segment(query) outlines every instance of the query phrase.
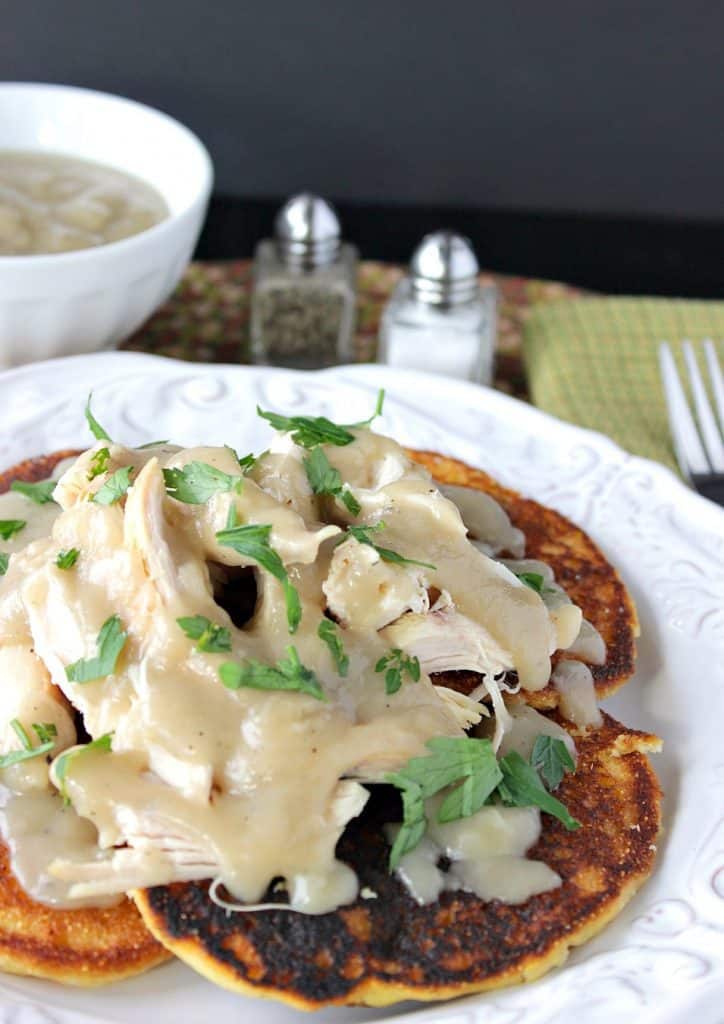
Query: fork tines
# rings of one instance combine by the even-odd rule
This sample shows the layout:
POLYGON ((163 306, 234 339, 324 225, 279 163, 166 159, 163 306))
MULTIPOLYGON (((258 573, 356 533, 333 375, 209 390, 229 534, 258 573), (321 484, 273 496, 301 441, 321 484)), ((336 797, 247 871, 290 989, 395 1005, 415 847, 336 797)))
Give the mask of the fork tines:
POLYGON ((693 347, 687 339, 682 346, 696 413, 696 422, 691 412, 669 344, 663 341, 659 348, 660 365, 674 449, 682 473, 699 491, 724 504, 724 382, 713 342, 707 339, 702 343, 716 410, 714 414, 697 361, 693 347))

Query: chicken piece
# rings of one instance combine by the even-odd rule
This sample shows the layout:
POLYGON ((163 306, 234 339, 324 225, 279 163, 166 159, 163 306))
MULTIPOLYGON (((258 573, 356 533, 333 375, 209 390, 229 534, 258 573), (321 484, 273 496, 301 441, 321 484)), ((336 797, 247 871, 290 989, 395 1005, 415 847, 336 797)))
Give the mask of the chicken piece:
POLYGON ((408 611, 422 613, 429 609, 429 601, 424 568, 416 566, 399 566, 384 562, 375 548, 359 543, 355 538, 350 538, 335 549, 331 561, 328 575, 322 586, 330 611, 341 622, 356 629, 381 629, 408 611))

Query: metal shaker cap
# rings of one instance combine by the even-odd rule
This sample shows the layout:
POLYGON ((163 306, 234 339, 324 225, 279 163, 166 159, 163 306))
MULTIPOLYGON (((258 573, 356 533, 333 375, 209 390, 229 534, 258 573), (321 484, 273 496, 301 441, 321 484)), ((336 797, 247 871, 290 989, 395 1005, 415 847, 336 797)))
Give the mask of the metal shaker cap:
POLYGON ((426 235, 413 254, 410 266, 410 277, 415 297, 430 304, 441 305, 453 305, 469 301, 475 297, 479 288, 478 278, 479 266, 471 243, 467 238, 445 230, 426 235))
POLYGON ((334 208, 325 199, 310 193, 302 193, 289 199, 279 212, 275 221, 275 236, 283 259, 291 265, 310 268, 324 265, 334 261, 340 249, 340 224, 334 208))

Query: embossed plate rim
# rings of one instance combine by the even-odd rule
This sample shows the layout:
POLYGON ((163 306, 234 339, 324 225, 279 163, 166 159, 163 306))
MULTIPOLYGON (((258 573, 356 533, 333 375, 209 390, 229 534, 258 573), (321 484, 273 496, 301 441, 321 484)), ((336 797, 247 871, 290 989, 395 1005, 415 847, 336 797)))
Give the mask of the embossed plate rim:
MULTIPOLYGON (((676 1024, 695 1012, 700 1024, 718 1023, 724 990, 724 754, 719 752, 717 723, 724 715, 724 677, 720 664, 724 641, 724 512, 688 490, 665 468, 627 454, 607 438, 561 422, 506 395, 456 381, 376 366, 341 367, 311 375, 263 368, 192 364, 135 353, 102 353, 31 365, 0 374, 0 467, 40 452, 88 442, 81 408, 89 389, 96 392, 96 410, 107 428, 133 445, 169 433, 188 443, 196 438, 260 447, 267 430, 253 412, 257 400, 272 407, 323 412, 349 421, 364 416, 379 385, 388 388, 388 401, 382 426, 412 446, 437 449, 495 473, 502 481, 562 510, 587 529, 621 568, 638 601, 645 631, 637 680, 607 705, 626 722, 660 731, 668 745, 658 764, 668 794, 665 806, 667 829, 656 874, 624 913, 601 936, 575 953, 568 964, 533 985, 428 1007, 410 1003, 385 1010, 335 1009, 318 1013, 317 1020, 361 1023, 381 1019, 473 1024, 559 1024, 637 1018, 638 1024, 676 1024), (694 684, 706 693, 703 701, 690 701, 686 689, 694 684)), ((178 963, 109 989, 83 992, 7 975, 0 983, 0 1024, 80 1024, 84 1021, 122 1021, 139 1012, 161 1024, 200 1024, 212 1013, 219 1024, 247 1015, 261 1024, 282 1024, 303 1019, 297 1012, 275 1003, 239 999, 206 983, 178 963)))

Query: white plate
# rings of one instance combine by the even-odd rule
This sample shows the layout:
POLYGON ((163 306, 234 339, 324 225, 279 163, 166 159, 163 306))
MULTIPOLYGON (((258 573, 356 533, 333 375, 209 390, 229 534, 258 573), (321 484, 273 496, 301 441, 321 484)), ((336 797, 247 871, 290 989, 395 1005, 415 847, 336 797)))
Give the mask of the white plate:
MULTIPOLYGON (((566 425, 506 396, 471 385, 375 366, 350 367, 313 374, 242 367, 200 366, 135 354, 107 353, 35 365, 0 375, 0 468, 39 453, 89 443, 82 407, 92 388, 96 414, 110 432, 132 446, 163 437, 185 444, 226 442, 246 451, 264 447, 270 433, 254 407, 317 414, 347 422, 368 416, 380 385, 388 391, 381 428, 405 443, 454 455, 570 516, 599 542, 633 591, 643 628, 636 679, 606 706, 626 723, 655 731, 665 739, 665 752, 655 762, 665 790, 665 831, 655 875, 612 926, 573 955, 565 966, 535 984, 430 1007, 409 1003, 383 1011, 335 1009, 318 1013, 317 1020, 361 1023, 388 1018, 457 1024, 587 1024, 601 1021, 722 1024, 724 1009, 724 513, 687 490, 663 467, 629 456, 602 436, 566 425)), ((177 962, 108 989, 84 992, 6 975, 0 985, 0 1021, 15 1024, 80 1024, 87 1020, 165 1024, 225 1024, 232 1021, 279 1024, 311 1019, 278 1004, 236 997, 211 985, 177 962)))

